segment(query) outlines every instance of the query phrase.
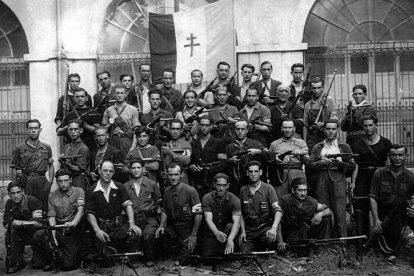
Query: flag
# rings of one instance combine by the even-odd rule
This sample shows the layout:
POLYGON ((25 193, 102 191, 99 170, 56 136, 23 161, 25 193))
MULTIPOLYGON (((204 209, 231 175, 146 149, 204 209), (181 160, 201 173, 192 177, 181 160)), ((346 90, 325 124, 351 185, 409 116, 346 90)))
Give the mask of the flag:
POLYGON ((222 0, 211 4, 185 12, 179 12, 172 14, 160 14, 150 13, 149 18, 149 36, 151 60, 153 79, 157 79, 161 77, 162 70, 169 68, 174 70, 176 75, 176 83, 187 83, 191 82, 190 74, 192 70, 197 69, 201 70, 204 76, 204 80, 212 80, 216 75, 216 66, 219 61, 225 61, 232 65, 234 64, 234 53, 235 49, 233 32, 234 26, 233 21, 232 0, 222 0))

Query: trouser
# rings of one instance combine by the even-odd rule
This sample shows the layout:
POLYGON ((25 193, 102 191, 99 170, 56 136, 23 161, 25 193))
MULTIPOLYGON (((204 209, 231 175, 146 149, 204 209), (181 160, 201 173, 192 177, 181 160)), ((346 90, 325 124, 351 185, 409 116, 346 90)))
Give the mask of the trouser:
MULTIPOLYGON (((370 192, 371 183, 372 179, 375 169, 371 170, 359 169, 357 177, 355 183, 355 187, 353 191, 355 197, 363 197, 367 196, 370 192)), ((360 210, 360 219, 356 223, 361 224, 357 226, 361 233, 356 233, 360 235, 365 235, 369 236, 370 230, 370 219, 369 215, 370 209, 369 199, 362 199, 357 201, 354 207, 354 210, 360 210)))
POLYGON ((51 184, 44 175, 41 175, 37 176, 29 176, 27 177, 27 181, 25 187, 25 194, 28 195, 36 197, 42 204, 42 209, 45 213, 48 209, 48 196, 50 192, 51 184))
POLYGON ((154 258, 153 250, 153 246, 155 239, 155 233, 158 225, 158 221, 154 218, 135 218, 135 223, 142 231, 142 235, 139 239, 139 243, 138 248, 142 249, 144 253, 145 258, 149 261, 152 261, 154 258))
MULTIPOLYGON (((283 183, 278 182, 279 185, 276 185, 275 188, 277 195, 279 199, 285 195, 290 193, 291 191, 291 184, 294 179, 299 178, 305 178, 306 180, 306 175, 302 169, 289 169, 285 168, 284 170, 283 168, 283 175, 281 178, 282 181, 285 180, 283 183)), ((280 173, 277 171, 273 173, 280 173)))
MULTIPOLYGON (((61 260, 59 260, 60 264, 60 269, 64 271, 74 270, 78 268, 80 263, 81 239, 81 227, 77 225, 77 227, 63 234, 61 231, 56 231, 56 239, 58 243, 58 247, 62 254, 61 260)), ((41 230, 37 231, 33 237, 33 239, 37 246, 42 249, 45 254, 41 254, 36 257, 36 263, 42 266, 51 262, 52 252, 48 244, 49 242, 46 231, 47 230, 41 230)))
POLYGON ((179 254, 179 260, 181 265, 188 263, 190 254, 193 252, 188 249, 188 241, 186 240, 190 235, 193 227, 192 223, 184 224, 178 224, 170 225, 169 226, 167 222, 167 227, 165 228, 163 237, 164 245, 168 246, 168 250, 175 255, 179 254))
POLYGON ((250 253, 255 250, 270 250, 276 248, 276 241, 271 243, 267 237, 267 231, 271 230, 272 225, 266 225, 262 227, 258 228, 255 226, 250 226, 246 225, 246 241, 243 241, 240 246, 240 252, 243 253, 250 253))
POLYGON ((113 253, 111 252, 107 252, 107 248, 108 246, 112 247, 116 249, 118 253, 136 252, 138 247, 139 242, 139 238, 134 232, 130 232, 128 223, 122 223, 118 224, 112 223, 108 224, 104 223, 100 223, 100 227, 105 233, 109 235, 110 241, 108 242, 103 242, 95 236, 95 243, 98 254, 102 254, 113 253))
POLYGON ((327 233, 330 228, 331 224, 331 216, 324 216, 320 224, 316 225, 311 225, 311 222, 306 223, 302 223, 299 227, 295 224, 296 225, 282 224, 282 228, 283 240, 286 242, 290 242, 299 240, 304 239, 316 239, 320 240, 325 238, 327 233))
POLYGON ((327 171, 320 171, 318 181, 316 185, 315 193, 316 198, 319 202, 328 206, 332 210, 334 218, 334 237, 347 237, 346 218, 346 182, 345 178, 338 182, 334 184, 333 180, 341 180, 343 173, 339 171, 335 170, 331 170, 331 175, 333 179, 330 178, 327 171))
MULTIPOLYGON (((219 255, 223 255, 226 247, 226 242, 223 243, 217 240, 216 236, 206 227, 204 232, 201 251, 203 257, 215 256, 219 255)), ((233 224, 231 223, 227 223, 223 229, 218 228, 220 229, 218 230, 222 232, 229 236, 233 224)))
POLYGON ((31 244, 33 252, 33 256, 38 255, 40 251, 33 242, 33 237, 37 230, 31 226, 26 228, 18 228, 12 227, 11 236, 11 263, 24 263, 24 258, 23 258, 25 246, 31 244))

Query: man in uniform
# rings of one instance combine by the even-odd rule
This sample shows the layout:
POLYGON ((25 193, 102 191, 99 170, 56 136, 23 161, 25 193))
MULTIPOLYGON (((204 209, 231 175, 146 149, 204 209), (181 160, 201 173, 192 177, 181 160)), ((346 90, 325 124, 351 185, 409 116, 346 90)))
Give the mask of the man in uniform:
POLYGON ((171 163, 168 167, 168 178, 171 185, 166 188, 163 198, 163 203, 161 215, 160 225, 156 231, 157 238, 162 235, 168 245, 169 249, 179 251, 179 257, 180 265, 186 265, 189 261, 188 256, 195 250, 197 242, 197 235, 202 219, 202 212, 201 203, 197 191, 192 187, 182 182, 183 174, 181 167, 176 163, 171 163))
POLYGON ((145 162, 140 159, 131 159, 129 166, 132 179, 125 183, 124 187, 127 192, 128 193, 133 204, 135 224, 138 226, 142 233, 141 240, 141 247, 143 247, 144 255, 146 259, 146 266, 151 267, 154 265, 153 247, 154 246, 155 234, 158 224, 157 217, 162 199, 160 191, 156 182, 144 176, 145 166, 145 162))
POLYGON ((10 274, 16 272, 24 268, 25 264, 23 256, 24 252, 24 248, 26 244, 31 244, 33 252, 32 264, 35 266, 39 263, 38 256, 43 250, 35 245, 37 244, 32 243, 32 237, 37 230, 41 225, 38 221, 42 219, 42 206, 40 201, 36 198, 29 195, 25 195, 23 188, 18 182, 10 182, 7 187, 8 194, 10 198, 6 201, 3 220, 3 225, 6 229, 11 225, 11 237, 6 232, 6 240, 10 240, 11 254, 11 261, 9 269, 10 274))
MULTIPOLYGON (((81 237, 82 233, 80 224, 84 213, 85 197, 85 193, 83 189, 72 186, 71 172, 66 169, 59 169, 56 173, 55 177, 59 188, 49 194, 49 207, 47 215, 50 226, 60 225, 65 224, 65 230, 52 230, 54 241, 62 252, 62 256, 60 260, 61 266, 58 268, 64 271, 74 270, 78 268, 80 263, 81 237)), ((48 252, 46 256, 38 257, 43 258, 44 266, 49 264, 51 254, 45 230, 40 230, 35 233, 33 237, 34 242, 48 252)))
POLYGON ((258 81, 253 84, 256 88, 258 92, 258 97, 259 101, 265 103, 269 104, 273 104, 275 101, 269 97, 276 97, 276 91, 277 87, 282 83, 280 81, 272 79, 271 76, 273 70, 271 62, 267 61, 265 61, 261 63, 260 69, 262 77, 262 79, 258 81))
POLYGON ((352 151, 349 145, 345 143, 340 143, 337 138, 338 124, 337 120, 332 119, 327 121, 324 127, 325 140, 315 145, 311 153, 309 166, 313 169, 316 175, 317 182, 315 190, 316 199, 323 204, 327 205, 333 212, 335 224, 334 231, 334 237, 347 237, 346 218, 346 190, 347 186, 346 179, 346 175, 351 173, 355 168, 355 164, 352 157, 352 151), (330 154, 345 154, 341 157, 329 157, 330 154))
POLYGON ((309 161, 308 148, 305 142, 301 139, 294 137, 295 128, 293 120, 287 119, 282 122, 281 130, 283 137, 271 143, 269 151, 275 154, 275 165, 269 168, 269 172, 272 176, 271 183, 275 188, 279 198, 289 193, 292 181, 297 178, 306 178, 305 174, 302 168, 303 164, 307 164, 309 161), (282 161, 278 156, 289 152, 290 150, 292 154, 286 154, 282 161), (281 167, 282 177, 277 177, 280 173, 277 167, 281 167))
POLYGON ((174 89, 173 85, 175 78, 175 72, 171 69, 165 69, 162 73, 162 86, 160 90, 161 92, 161 108, 166 110, 173 114, 179 109, 181 101, 182 101, 182 95, 180 91, 175 89, 174 89))
POLYGON ((66 144, 64 148, 64 153, 58 158, 62 168, 65 168, 71 171, 72 183, 73 186, 83 188, 85 192, 89 188, 88 185, 89 164, 90 160, 90 152, 89 148, 85 145, 80 137, 83 130, 81 127, 81 122, 75 120, 71 120, 68 125, 68 132, 71 139, 71 143, 66 144))
POLYGON ((26 128, 28 133, 28 137, 24 143, 18 145, 12 153, 11 164, 13 179, 19 179, 26 195, 34 196, 42 202, 43 210, 47 210, 47 200, 51 185, 45 175, 47 171, 49 179, 52 180, 54 172, 53 161, 51 147, 39 140, 39 136, 42 130, 40 121, 36 119, 31 119, 26 122, 26 128))
POLYGON ((273 187, 269 184, 262 182, 260 179, 262 172, 260 161, 251 161, 246 167, 246 172, 249 178, 249 184, 242 187, 239 196, 242 207, 241 227, 240 242, 241 240, 240 251, 243 253, 249 253, 255 250, 262 250, 276 247, 277 234, 277 230, 282 217, 282 210, 279 205, 277 195, 273 187))
POLYGON ((119 252, 136 252, 138 244, 138 236, 142 235, 141 229, 135 225, 134 212, 129 195, 122 184, 116 183, 112 180, 114 172, 114 164, 110 161, 104 161, 99 170, 100 180, 87 191, 86 196, 86 210, 87 218, 95 234, 95 244, 99 254, 106 254, 107 246, 113 246, 119 252), (121 213, 125 211, 127 218, 121 213))
POLYGON ((126 87, 122 84, 117 84, 114 88, 115 92, 114 92, 116 101, 115 105, 111 106, 104 111, 103 119, 102 124, 108 127, 110 135, 110 144, 119 149, 124 157, 125 157, 131 147, 135 128, 140 125, 139 119, 139 115, 137 109, 133 106, 127 104, 126 99, 126 87))
POLYGON ((202 252, 203 256, 214 256, 233 253, 235 248, 234 243, 234 239, 235 239, 240 227, 241 207, 239 198, 228 191, 229 185, 229 177, 223 173, 217 173, 214 177, 213 183, 215 190, 205 195, 202 200, 202 207, 207 227, 204 228, 202 252))
POLYGON ((93 99, 94 107, 99 113, 103 114, 107 108, 115 103, 115 98, 113 86, 111 84, 111 75, 107 70, 100 72, 96 75, 98 82, 101 87, 98 92, 94 94, 93 99))

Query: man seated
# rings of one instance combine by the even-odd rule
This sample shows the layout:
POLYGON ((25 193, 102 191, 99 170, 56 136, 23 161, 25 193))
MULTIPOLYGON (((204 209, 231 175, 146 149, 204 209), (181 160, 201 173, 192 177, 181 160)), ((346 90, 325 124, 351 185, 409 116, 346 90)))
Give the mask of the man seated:
POLYGON ((146 266, 150 267, 154 266, 153 257, 153 247, 156 228, 157 230, 158 223, 157 219, 158 213, 162 199, 159 188, 156 182, 150 179, 143 174, 146 169, 145 166, 145 162, 141 159, 132 159, 129 166, 132 179, 125 183, 124 187, 130 197, 133 204, 135 224, 138 226, 142 233, 140 241, 143 242, 141 249, 143 246, 144 255, 146 259, 146 266))
MULTIPOLYGON (((7 187, 9 198, 6 202, 3 220, 3 224, 5 228, 11 227, 11 232, 6 234, 6 246, 8 246, 11 251, 9 272, 12 273, 19 271, 25 267, 25 263, 23 257, 25 245, 31 243, 32 237, 41 225, 41 224, 35 221, 42 219, 42 206, 40 201, 33 196, 25 195, 22 187, 16 182, 10 182, 7 187)), ((33 256, 32 261, 33 266, 37 266, 38 261, 36 257, 43 250, 32 243, 33 256)))
POLYGON ((278 249, 283 252, 286 248, 286 242, 296 241, 302 239, 323 239, 330 224, 331 214, 331 210, 325 205, 320 203, 313 198, 307 195, 308 190, 308 186, 305 178, 295 178, 292 182, 291 194, 287 194, 280 199, 280 206, 283 211, 283 216, 281 226, 278 230, 279 237, 278 242, 278 249))
MULTIPOLYGON (((80 262, 81 237, 82 233, 80 223, 84 213, 85 197, 85 191, 81 188, 72 186, 72 181, 71 172, 66 169, 59 169, 55 175, 58 189, 49 194, 48 209, 47 213, 49 224, 52 226, 65 224, 65 230, 53 230, 52 233, 55 243, 62 251, 61 265, 59 268, 65 271, 78 269, 80 262)), ((52 253, 48 244, 49 241, 45 230, 40 230, 35 233, 33 239, 36 244, 47 252, 47 256, 40 256, 44 264, 44 270, 50 265, 52 253)))
POLYGON ((184 265, 188 263, 190 254, 196 248, 198 231, 202 218, 202 214, 201 203, 197 191, 192 187, 183 182, 183 172, 181 167, 176 163, 171 163, 168 167, 167 172, 167 176, 171 185, 166 188, 163 198, 163 202, 161 216, 160 225, 156 231, 156 239, 162 235, 169 249, 180 252, 179 257, 180 265, 184 265))
POLYGON ((213 183, 215 190, 205 195, 202 200, 202 206, 207 226, 204 228, 202 252, 203 256, 213 256, 225 254, 229 254, 234 252, 234 240, 239 230, 240 226, 241 207, 239 198, 228 191, 230 181, 228 176, 223 173, 217 173, 214 177, 213 183))

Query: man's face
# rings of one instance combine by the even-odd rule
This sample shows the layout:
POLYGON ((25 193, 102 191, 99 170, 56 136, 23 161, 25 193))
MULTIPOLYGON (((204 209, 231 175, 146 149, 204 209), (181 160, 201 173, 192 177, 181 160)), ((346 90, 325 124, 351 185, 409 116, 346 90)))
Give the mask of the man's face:
POLYGON ((243 81, 247 83, 250 82, 254 72, 253 71, 251 68, 245 67, 244 67, 242 71, 242 73, 243 81))
POLYGON ((131 173, 134 178, 139 178, 143 175, 144 169, 144 167, 139 163, 133 163, 130 169, 131 173))
POLYGON ((132 80, 131 76, 124 76, 122 80, 122 84, 124 84, 128 90, 132 85, 132 80))
POLYGON ((406 152, 405 153, 405 148, 401 147, 403 148, 395 149, 390 149, 389 156, 391 164, 396 167, 400 167, 404 165, 407 157, 408 156, 406 152))
POLYGON ((284 102, 283 103, 287 101, 290 95, 290 91, 286 88, 281 88, 277 91, 277 95, 278 97, 280 102, 284 102))
POLYGON ((251 107, 255 105, 257 102, 258 101, 257 90, 253 89, 248 89, 246 95, 247 105, 251 107))
POLYGON ((218 90, 216 96, 217 101, 220 106, 224 106, 227 102, 228 98, 227 91, 223 90, 218 90))
POLYGON ((229 188, 229 184, 225 178, 218 178, 216 181, 216 183, 214 185, 216 192, 216 193, 218 196, 219 197, 223 197, 228 189, 229 188))
POLYGON ((362 124, 363 129, 366 135, 368 135, 368 136, 373 134, 376 133, 377 127, 373 120, 364 120, 362 124))
POLYGON ((127 94, 125 89, 123 88, 116 88, 115 91, 115 100, 119 103, 121 103, 125 101, 127 94))
POLYGON ((352 95, 357 105, 358 104, 359 104, 365 100, 366 94, 365 95, 362 89, 355 89, 355 90, 352 95))
POLYGON ((155 110, 159 108, 161 103, 161 98, 159 94, 151 94, 150 99, 149 97, 149 102, 151 106, 151 108, 155 110))
POLYGON ((293 82, 296 83, 300 82, 302 80, 303 74, 303 68, 301 67, 294 67, 292 72, 291 73, 291 74, 293 78, 293 82))
POLYGON ((306 199, 307 193, 308 192, 307 185, 303 184, 299 184, 295 190, 292 188, 293 193, 296 198, 302 201, 304 201, 306 199))
POLYGON ((196 97, 194 93, 190 92, 191 93, 186 93, 185 100, 184 98, 186 106, 190 108, 194 107, 194 106, 196 102, 196 97))
POLYGON ((220 80, 224 80, 223 81, 227 79, 229 74, 230 69, 229 66, 225 65, 223 65, 223 64, 219 66, 217 70, 217 74, 220 80))
POLYGON ((194 71, 191 76, 191 78, 193 86, 198 87, 201 83, 203 79, 202 74, 202 73, 198 71, 194 71))
POLYGON ((110 86, 111 82, 111 81, 107 73, 102 73, 104 74, 98 75, 98 82, 102 88, 108 88, 110 86))
POLYGON ((180 123, 171 123, 170 130, 170 134, 172 139, 175 140, 179 139, 181 136, 182 132, 182 128, 180 123))
POLYGON ((69 135, 72 140, 73 141, 77 140, 80 136, 83 131, 83 130, 79 125, 78 123, 71 123, 68 127, 68 133, 69 135))
POLYGON ((30 140, 37 140, 39 137, 41 130, 41 129, 38 123, 36 122, 31 122, 33 123, 29 123, 27 128, 30 140))
POLYGON ((70 187, 72 182, 72 178, 68 175, 62 175, 57 178, 57 183, 59 187, 59 188, 62 192, 66 192, 69 188, 70 187))
POLYGON ((143 132, 141 132, 137 137, 137 139, 139 146, 143 147, 147 145, 150 137, 149 136, 147 133, 143 132))
POLYGON ((209 119, 201 119, 199 125, 201 134, 204 136, 207 136, 210 132, 212 127, 209 119))
POLYGON ((317 99, 321 96, 324 89, 324 85, 323 87, 322 82, 317 82, 319 83, 311 83, 311 89, 313 98, 317 99))
POLYGON ((256 165, 251 165, 253 166, 249 166, 247 170, 247 176, 248 176, 251 183, 255 183, 259 181, 262 174, 262 170, 258 168, 260 167, 256 165))
POLYGON ((174 77, 172 72, 164 72, 162 82, 163 80, 163 84, 165 88, 169 88, 173 86, 172 85, 174 81, 174 77))
POLYGON ((281 130, 282 134, 285 139, 291 139, 289 138, 293 137, 295 130, 294 123, 291 121, 286 121, 282 123, 281 130))
POLYGON ((106 145, 108 141, 109 137, 108 132, 102 129, 99 129, 95 131, 95 138, 98 145, 99 146, 101 147, 106 145))
POLYGON ((151 69, 149 65, 141 65, 140 71, 141 79, 141 80, 146 81, 148 81, 151 75, 151 69))
POLYGON ((337 128, 338 128, 336 123, 327 123, 324 129, 324 132, 327 140, 334 140, 337 136, 337 128))
POLYGON ((80 83, 80 79, 77 77, 71 77, 69 81, 69 87, 71 91, 72 91, 78 88, 80 83))
POLYGON ((236 123, 235 126, 236 138, 239 140, 243 140, 247 135, 248 131, 247 127, 245 123, 236 123))
POLYGON ((21 202, 23 198, 23 192, 22 188, 18 187, 14 187, 12 188, 11 188, 8 194, 10 198, 13 203, 17 204, 21 202))
POLYGON ((102 163, 101 167, 99 170, 100 178, 103 182, 108 183, 111 181, 114 174, 114 167, 112 163, 108 162, 103 162, 105 163, 102 163))
POLYGON ((180 167, 176 166, 175 168, 168 168, 167 175, 169 182, 170 180, 171 185, 175 186, 179 184, 181 181, 182 177, 182 173, 180 167))
POLYGON ((86 106, 85 105, 88 99, 86 95, 85 91, 77 91, 76 93, 75 91, 74 97, 75 103, 80 107, 86 106))
POLYGON ((264 64, 261 68, 261 72, 263 79, 267 80, 268 79, 271 77, 272 71, 273 71, 272 66, 271 64, 264 64))

